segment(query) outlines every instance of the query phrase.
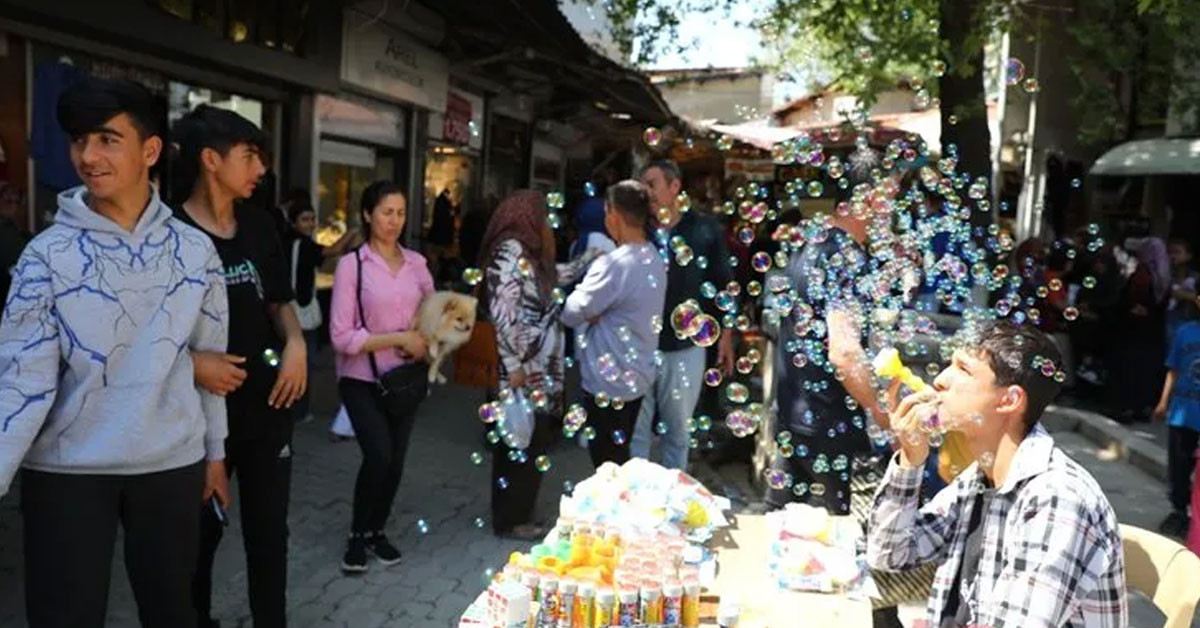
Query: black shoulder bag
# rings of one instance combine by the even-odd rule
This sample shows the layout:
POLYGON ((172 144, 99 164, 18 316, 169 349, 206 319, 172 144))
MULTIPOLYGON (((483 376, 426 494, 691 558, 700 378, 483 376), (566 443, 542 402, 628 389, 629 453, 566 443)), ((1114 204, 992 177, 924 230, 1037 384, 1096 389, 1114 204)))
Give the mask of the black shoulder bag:
MULTIPOLYGON (((403 414, 413 411, 428 394, 428 364, 421 362, 411 363, 396 367, 380 375, 376 359, 373 352, 369 352, 368 356, 372 371, 380 390, 383 401, 388 411, 394 414, 403 414)), ((360 251, 356 247, 355 254, 357 265, 357 283, 356 294, 359 317, 363 328, 369 331, 366 321, 362 298, 363 271, 360 251)))

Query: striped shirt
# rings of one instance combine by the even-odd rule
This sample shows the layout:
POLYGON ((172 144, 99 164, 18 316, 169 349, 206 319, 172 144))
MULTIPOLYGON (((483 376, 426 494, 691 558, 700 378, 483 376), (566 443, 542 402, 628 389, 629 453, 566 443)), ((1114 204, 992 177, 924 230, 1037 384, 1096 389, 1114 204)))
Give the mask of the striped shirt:
MULTIPOLYGON (((982 525, 983 541, 979 564, 972 581, 960 584, 961 604, 968 606, 969 626, 1028 628, 1068 626, 1083 628, 1125 628, 1128 618, 1122 543, 1115 514, 1099 486, 1089 474, 1053 444, 1051 436, 1039 425, 1021 442, 1003 485, 987 500, 982 525)), ((903 469, 894 457, 876 496, 868 533, 868 561, 872 568, 897 571, 928 563, 939 565, 924 619, 917 625, 935 628, 939 627, 964 555, 971 509, 979 493, 988 490, 978 463, 972 465, 922 508, 918 504, 922 469, 903 469)))

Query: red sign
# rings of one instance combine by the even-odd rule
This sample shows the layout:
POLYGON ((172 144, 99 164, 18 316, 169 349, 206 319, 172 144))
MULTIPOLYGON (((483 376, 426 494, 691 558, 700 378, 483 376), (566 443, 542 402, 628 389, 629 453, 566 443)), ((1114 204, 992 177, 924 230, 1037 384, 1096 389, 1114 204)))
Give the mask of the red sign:
POLYGON ((447 105, 443 121, 443 139, 460 144, 469 144, 471 136, 470 122, 472 115, 472 107, 471 102, 450 91, 447 100, 447 105))

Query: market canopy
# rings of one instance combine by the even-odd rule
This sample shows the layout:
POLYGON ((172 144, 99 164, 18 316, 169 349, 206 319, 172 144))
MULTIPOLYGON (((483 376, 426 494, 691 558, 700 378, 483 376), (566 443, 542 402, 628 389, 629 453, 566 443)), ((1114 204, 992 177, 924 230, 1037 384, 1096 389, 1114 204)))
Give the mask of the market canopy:
POLYGON ((1111 149, 1093 163, 1089 174, 1109 176, 1161 175, 1177 175, 1200 174, 1200 138, 1155 138, 1126 142, 1111 149))

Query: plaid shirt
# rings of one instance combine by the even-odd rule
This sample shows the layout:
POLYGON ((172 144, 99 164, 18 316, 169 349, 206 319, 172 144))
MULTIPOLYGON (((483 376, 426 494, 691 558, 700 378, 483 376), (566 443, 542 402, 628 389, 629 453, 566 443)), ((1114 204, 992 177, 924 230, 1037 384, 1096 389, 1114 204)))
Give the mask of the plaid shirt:
MULTIPOLYGON (((1020 444, 1003 485, 993 493, 981 520, 982 548, 974 581, 961 583, 962 604, 968 605, 971 626, 1026 628, 1050 627, 1125 628, 1128 618, 1122 543, 1115 514, 1095 480, 1055 445, 1049 434, 1040 425, 1020 444)), ((922 469, 903 469, 894 457, 876 495, 868 536, 868 562, 875 569, 897 571, 932 562, 939 563, 925 618, 917 625, 938 628, 965 553, 970 513, 978 493, 988 488, 976 462, 922 508, 918 506, 922 469)))

